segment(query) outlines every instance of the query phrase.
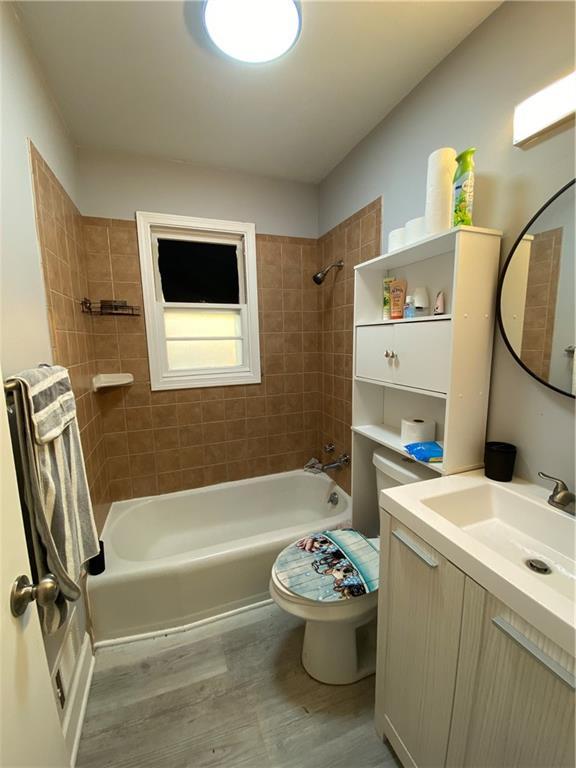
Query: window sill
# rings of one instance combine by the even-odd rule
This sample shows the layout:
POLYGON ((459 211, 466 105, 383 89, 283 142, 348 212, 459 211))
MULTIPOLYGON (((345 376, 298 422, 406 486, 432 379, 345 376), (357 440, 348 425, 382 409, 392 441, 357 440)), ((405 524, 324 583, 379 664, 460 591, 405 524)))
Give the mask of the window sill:
POLYGON ((238 385, 258 384, 261 383, 261 374, 252 372, 233 372, 229 373, 188 375, 164 377, 160 379, 151 381, 151 391, 168 390, 175 390, 206 387, 220 387, 238 385))

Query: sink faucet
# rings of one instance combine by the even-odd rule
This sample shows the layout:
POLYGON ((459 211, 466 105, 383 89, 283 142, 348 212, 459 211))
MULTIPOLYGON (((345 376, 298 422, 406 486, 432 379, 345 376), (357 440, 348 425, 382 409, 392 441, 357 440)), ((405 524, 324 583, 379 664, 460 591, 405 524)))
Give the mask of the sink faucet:
POLYGON ((542 472, 538 472, 539 477, 553 481, 555 486, 551 494, 548 498, 548 503, 553 506, 573 516, 576 516, 575 505, 575 494, 569 491, 568 487, 562 480, 548 475, 542 472))

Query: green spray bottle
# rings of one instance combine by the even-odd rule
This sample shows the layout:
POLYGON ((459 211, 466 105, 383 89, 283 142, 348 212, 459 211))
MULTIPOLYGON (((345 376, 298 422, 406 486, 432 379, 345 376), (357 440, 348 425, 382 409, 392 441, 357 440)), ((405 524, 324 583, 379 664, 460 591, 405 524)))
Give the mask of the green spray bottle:
POLYGON ((475 148, 468 148, 459 154, 456 158, 457 163, 458 163, 453 182, 453 226, 472 225, 472 215, 474 184, 474 160, 473 156, 476 150, 475 148))

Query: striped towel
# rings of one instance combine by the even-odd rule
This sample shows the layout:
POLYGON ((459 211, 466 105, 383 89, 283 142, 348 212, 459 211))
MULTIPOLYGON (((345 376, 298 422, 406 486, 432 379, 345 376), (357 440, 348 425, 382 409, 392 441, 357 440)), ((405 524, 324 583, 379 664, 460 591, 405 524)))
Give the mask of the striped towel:
POLYGON ((84 464, 74 398, 67 370, 59 366, 43 366, 24 371, 11 378, 19 383, 25 446, 26 501, 45 551, 45 563, 38 564, 40 570, 53 573, 58 582, 60 592, 56 605, 45 608, 42 612, 44 632, 53 633, 65 620, 67 613, 66 601, 75 601, 81 596, 80 579, 83 563, 98 553, 99 547, 84 464))

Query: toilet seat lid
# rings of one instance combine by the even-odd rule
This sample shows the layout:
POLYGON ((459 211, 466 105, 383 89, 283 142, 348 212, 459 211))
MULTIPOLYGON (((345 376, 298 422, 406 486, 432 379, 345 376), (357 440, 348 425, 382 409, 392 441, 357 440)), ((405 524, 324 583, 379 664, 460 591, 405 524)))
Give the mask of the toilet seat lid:
POLYGON ((369 540, 360 533, 352 529, 315 532, 286 547, 279 555, 274 566, 274 575, 283 587, 294 594, 315 601, 336 601, 360 596, 378 590, 379 560, 378 540, 369 540))

